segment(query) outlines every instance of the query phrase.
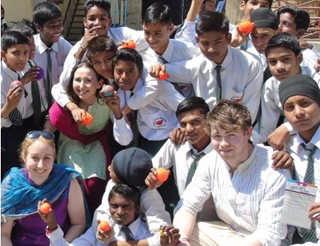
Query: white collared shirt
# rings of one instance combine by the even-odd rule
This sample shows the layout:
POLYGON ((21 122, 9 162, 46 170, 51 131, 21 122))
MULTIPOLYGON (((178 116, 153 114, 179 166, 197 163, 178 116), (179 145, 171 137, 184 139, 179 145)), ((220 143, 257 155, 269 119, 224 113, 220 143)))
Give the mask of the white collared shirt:
POLYGON ((212 151, 201 159, 193 179, 184 193, 178 205, 182 209, 196 215, 201 209, 205 200, 212 194, 215 205, 218 218, 227 224, 235 231, 247 237, 258 240, 265 246, 269 246, 280 245, 280 241, 286 236, 286 225, 280 223, 281 211, 283 204, 286 178, 277 171, 272 168, 272 149, 260 146, 255 146, 249 158, 244 162, 231 174, 228 164, 220 157, 216 151, 212 151))
MULTIPOLYGON (((284 115, 281 102, 279 96, 279 89, 280 81, 275 78, 276 77, 271 77, 264 83, 262 92, 261 103, 261 113, 260 118, 258 122, 255 126, 252 136, 253 143, 262 143, 267 141, 268 135, 272 133, 277 127, 277 124, 280 116, 284 115)), ((308 67, 301 67, 301 73, 307 75, 312 76, 311 71, 308 67)), ((288 130, 291 130, 292 128, 289 123, 286 123, 286 126, 289 126, 288 130)))
MULTIPOLYGON (((143 59, 144 66, 148 68, 152 65, 159 64, 164 64, 164 62, 160 57, 166 60, 167 63, 171 63, 183 61, 191 59, 195 57, 201 53, 199 48, 183 42, 177 40, 169 39, 167 47, 165 51, 161 56, 149 47, 140 53, 143 59)), ((194 96, 194 92, 192 84, 186 84, 181 82, 175 86, 181 94, 187 98, 194 96)))
MULTIPOLYGON (((301 144, 305 144, 307 148, 311 148, 314 146, 318 147, 313 155, 314 165, 314 177, 315 185, 318 187, 316 201, 320 203, 320 127, 319 127, 308 144, 299 136, 299 134, 292 135, 286 147, 294 161, 294 165, 296 177, 297 181, 303 181, 307 170, 308 162, 308 156, 305 150, 301 144)), ((318 243, 320 242, 320 223, 316 222, 318 243)), ((317 245, 319 244, 306 243, 305 245, 317 245)))
MULTIPOLYGON (((221 74, 222 98, 227 99, 241 101, 247 106, 251 114, 252 122, 255 120, 259 106, 262 87, 263 73, 262 67, 259 61, 250 54, 232 47, 228 47, 228 53, 221 65, 222 66, 220 74, 221 74)), ((168 81, 181 81, 185 83, 192 83, 196 95, 205 99, 211 109, 216 103, 216 64, 208 59, 202 54, 188 61, 171 64, 166 64, 166 69, 169 75, 168 81)))
MULTIPOLYGON (((18 73, 13 71, 9 68, 7 66, 3 60, 1 62, 1 75, 0 79, 1 91, 1 107, 5 106, 8 90, 9 92, 11 82, 17 80, 18 80, 18 73)), ((25 119, 26 111, 27 110, 26 105, 26 99, 24 95, 23 94, 16 108, 20 113, 22 117, 22 119, 25 119)), ((3 119, 5 118, 1 118, 1 128, 4 127, 9 128, 12 124, 11 120, 9 118, 3 119)), ((22 77, 22 73, 19 73, 20 77, 22 77)))
MULTIPOLYGON (((60 75, 63 69, 64 63, 68 54, 72 47, 72 45, 66 40, 62 37, 59 37, 59 38, 58 42, 54 43, 51 48, 52 50, 50 56, 51 54, 52 70, 52 83, 53 85, 58 83, 59 81, 60 75)), ((36 34, 35 36, 34 34, 34 40, 36 48, 34 61, 37 65, 43 69, 45 73, 44 78, 45 80, 47 77, 47 54, 46 50, 49 48, 41 41, 40 34, 36 34)))
MULTIPOLYGON (((184 100, 184 97, 175 90, 172 84, 168 82, 163 82, 158 84, 158 89, 152 93, 153 100, 148 102, 145 97, 140 97, 141 103, 132 104, 130 96, 132 91, 123 91, 119 88, 117 92, 120 99, 120 106, 122 110, 127 105, 132 109, 138 111, 137 116, 137 123, 140 134, 147 139, 153 141, 163 140, 167 138, 172 130, 178 126, 178 120, 176 117, 175 112, 179 103, 184 100)), ((113 132, 115 140, 122 145, 128 145, 133 138, 133 135, 131 129, 123 116, 120 120, 114 120, 113 132)), ((140 78, 137 82, 132 92, 135 94, 139 92, 146 84, 144 79, 140 78)))
MULTIPOLYGON (((141 193, 140 208, 140 212, 145 216, 148 226, 149 230, 153 233, 158 233, 161 225, 171 225, 171 218, 169 214, 165 209, 165 206, 161 196, 160 195, 157 190, 144 189, 141 193)), ((108 220, 112 217, 109 212, 109 204, 108 197, 111 190, 114 185, 117 185, 110 179, 107 184, 105 192, 103 196, 101 204, 96 210, 93 217, 92 226, 95 230, 97 227, 97 220, 108 220)))
MULTIPOLYGON (((60 77, 59 83, 53 86, 52 91, 52 95, 55 100, 61 107, 65 107, 66 104, 70 102, 70 100, 67 95, 66 90, 67 86, 68 86, 72 70, 75 65, 81 61, 76 61, 75 55, 79 49, 82 42, 83 38, 73 46, 68 55, 65 61, 62 73, 60 77)), ((134 40, 136 44, 136 50, 139 51, 146 49, 148 46, 147 42, 144 40, 144 36, 143 31, 138 31, 131 29, 127 27, 118 27, 116 28, 109 28, 108 35, 111 39, 113 39, 116 44, 120 43, 121 41, 134 40)), ((88 60, 86 54, 82 57, 81 62, 88 60)))

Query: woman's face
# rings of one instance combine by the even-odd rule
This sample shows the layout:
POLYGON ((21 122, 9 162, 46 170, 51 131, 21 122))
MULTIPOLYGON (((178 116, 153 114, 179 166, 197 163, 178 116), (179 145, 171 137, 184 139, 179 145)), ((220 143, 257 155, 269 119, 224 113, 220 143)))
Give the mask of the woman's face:
POLYGON ((26 152, 26 154, 23 160, 28 171, 30 179, 35 183, 35 184, 40 186, 42 184, 48 179, 49 175, 53 168, 54 160, 54 151, 52 147, 49 143, 40 140, 36 140, 29 146, 26 152))

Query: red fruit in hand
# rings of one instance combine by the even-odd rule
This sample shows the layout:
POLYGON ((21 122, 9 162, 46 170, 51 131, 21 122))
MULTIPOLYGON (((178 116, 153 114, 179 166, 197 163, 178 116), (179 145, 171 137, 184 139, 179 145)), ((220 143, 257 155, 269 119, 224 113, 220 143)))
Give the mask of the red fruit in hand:
POLYGON ((99 229, 103 231, 104 232, 106 232, 110 230, 111 228, 108 222, 104 221, 101 221, 99 224, 99 229))
POLYGON ((249 34, 251 31, 252 33, 252 31, 254 27, 254 23, 248 20, 245 20, 241 22, 240 23, 238 26, 239 33, 240 32, 244 34, 249 34))
POLYGON ((85 117, 82 117, 82 123, 84 126, 88 126, 91 125, 91 124, 93 120, 93 116, 89 113, 87 111, 85 117))
POLYGON ((47 202, 43 203, 40 207, 40 212, 44 214, 48 214, 49 213, 51 209, 51 205, 48 203, 47 202))
POLYGON ((10 85, 10 88, 19 87, 23 87, 23 83, 20 81, 14 80, 16 81, 12 81, 10 85))
POLYGON ((163 71, 160 71, 158 77, 160 80, 165 80, 169 77, 167 73, 163 71))
POLYGON ((110 85, 103 85, 102 91, 104 96, 107 97, 112 97, 114 94, 114 88, 110 85))
POLYGON ((160 167, 162 168, 157 168, 155 176, 159 182, 163 183, 164 182, 168 179, 170 173, 167 169, 160 167))

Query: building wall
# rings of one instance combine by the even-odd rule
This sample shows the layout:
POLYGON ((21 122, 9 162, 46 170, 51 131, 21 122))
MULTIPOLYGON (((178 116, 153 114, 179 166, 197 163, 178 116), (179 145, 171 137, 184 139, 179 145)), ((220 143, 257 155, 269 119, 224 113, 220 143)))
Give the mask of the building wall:
POLYGON ((32 13, 34 5, 34 1, 32 0, 2 0, 1 3, 5 10, 5 18, 9 26, 11 22, 15 22, 23 19, 23 18, 31 20, 32 18, 32 13))

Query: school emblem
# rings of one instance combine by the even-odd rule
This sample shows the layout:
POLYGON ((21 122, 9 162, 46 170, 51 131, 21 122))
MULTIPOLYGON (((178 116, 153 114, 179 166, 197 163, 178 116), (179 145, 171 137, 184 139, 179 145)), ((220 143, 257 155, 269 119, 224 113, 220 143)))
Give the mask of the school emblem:
POLYGON ((166 125, 167 123, 165 119, 160 117, 160 118, 155 119, 153 123, 154 126, 157 127, 162 127, 166 125))
POLYGON ((188 88, 188 86, 184 84, 180 84, 179 87, 179 91, 186 91, 188 88))

